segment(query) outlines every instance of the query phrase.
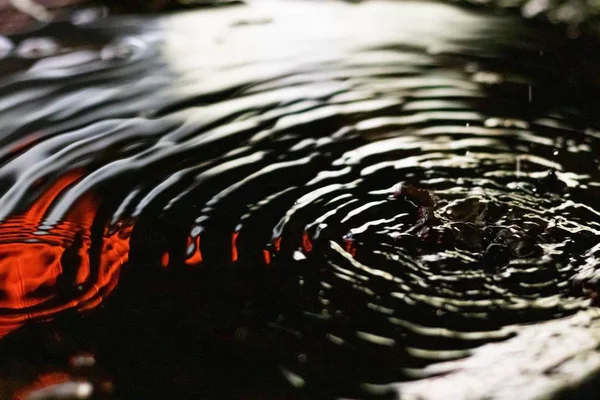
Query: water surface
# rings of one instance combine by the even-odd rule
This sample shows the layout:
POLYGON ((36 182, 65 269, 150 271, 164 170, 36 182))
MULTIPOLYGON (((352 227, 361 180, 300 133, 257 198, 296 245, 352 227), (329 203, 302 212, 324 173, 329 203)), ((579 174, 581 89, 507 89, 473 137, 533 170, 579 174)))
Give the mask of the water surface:
POLYGON ((154 18, 115 17, 79 25, 60 23, 9 39, 0 67, 0 160, 0 309, 0 350, 5 361, 1 374, 7 397, 28 398, 57 388, 99 398, 142 398, 159 393, 177 398, 322 398, 394 396, 384 385, 421 379, 436 373, 436 363, 462 359, 484 344, 512 339, 526 325, 568 317, 595 305, 600 228, 598 167, 600 150, 595 45, 590 38, 569 39, 562 32, 506 16, 480 14, 441 4, 417 2, 319 3, 274 3, 264 6, 232 7, 154 18))

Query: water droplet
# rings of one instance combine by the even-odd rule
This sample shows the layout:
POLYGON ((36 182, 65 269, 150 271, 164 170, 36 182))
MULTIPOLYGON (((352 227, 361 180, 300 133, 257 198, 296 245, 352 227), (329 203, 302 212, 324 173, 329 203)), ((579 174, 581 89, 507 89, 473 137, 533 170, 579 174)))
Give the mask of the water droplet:
POLYGON ((32 399, 53 399, 57 398, 64 399, 87 399, 93 394, 93 386, 88 382, 81 382, 67 381, 40 388, 29 393, 27 398, 32 399))
POLYGON ((482 71, 480 71, 473 74, 472 78, 474 82, 484 84, 490 85, 502 83, 503 79, 501 75, 497 73, 482 71))
POLYGON ((502 118, 489 118, 484 122, 484 126, 490 128, 507 128, 528 129, 529 127, 529 123, 525 121, 516 119, 502 118))
POLYGON ((280 367, 283 374, 290 384, 296 388, 300 388, 305 386, 305 380, 299 375, 283 367, 280 367))
POLYGON ((94 355, 90 353, 84 353, 86 354, 82 354, 74 356, 70 358, 69 363, 71 366, 75 368, 90 367, 94 366, 96 362, 94 355))
POLYGON ((294 260, 298 260, 297 261, 301 260, 305 260, 306 258, 306 256, 300 251, 298 250, 294 252, 293 256, 294 260))
POLYGON ((71 22, 75 25, 83 25, 88 24, 102 18, 106 17, 108 14, 108 9, 105 7, 92 7, 74 11, 71 17, 71 22))
POLYGON ((59 49, 59 45, 54 39, 47 37, 39 37, 37 38, 33 38, 27 39, 20 43, 17 48, 16 53, 22 58, 32 59, 46 57, 53 55, 57 53, 59 49))
MULTIPOLYGON (((549 0, 529 0, 522 8, 522 12, 525 17, 530 18, 534 17, 548 10, 549 4, 549 0)), ((540 54, 542 53, 544 52, 540 52, 540 54)))
POLYGON ((101 51, 100 55, 103 60, 123 60, 131 58, 136 54, 143 50, 146 45, 142 40, 135 38, 123 38, 104 47, 101 51))
POLYGON ((465 68, 465 72, 470 73, 476 73, 479 69, 480 68, 478 64, 473 62, 470 62, 466 64, 465 68))
POLYGON ((5 57, 10 54, 14 47, 14 45, 12 41, 6 37, 1 35, 0 36, 0 59, 5 57))

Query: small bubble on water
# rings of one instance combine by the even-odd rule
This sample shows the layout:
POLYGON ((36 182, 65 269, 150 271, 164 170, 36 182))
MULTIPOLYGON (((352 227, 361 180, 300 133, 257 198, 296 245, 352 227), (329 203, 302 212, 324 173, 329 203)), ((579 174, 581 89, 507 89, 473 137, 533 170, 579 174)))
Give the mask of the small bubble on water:
POLYGON ((305 380, 299 375, 282 367, 280 367, 281 370, 284 376, 289 383, 296 388, 301 388, 305 386, 305 380))
POLYGON ((94 366, 96 362, 95 358, 93 354, 79 354, 81 355, 76 355, 72 357, 69 359, 69 363, 71 366, 75 368, 90 367, 94 366))
POLYGON ((16 51, 19 57, 23 58, 32 59, 46 57, 53 55, 57 53, 59 49, 59 45, 54 39, 47 37, 39 37, 37 38, 33 38, 27 39, 20 43, 16 51))
POLYGON ((472 78, 474 82, 478 83, 491 85, 493 84, 497 84, 501 83, 503 79, 501 75, 497 73, 482 71, 474 73, 472 77, 472 78))
POLYGON ((105 7, 92 7, 94 8, 89 8, 77 10, 72 14, 71 18, 71 22, 75 25, 84 25, 106 17, 108 14, 108 9, 105 7))
POLYGON ((133 49, 129 46, 123 45, 113 46, 105 47, 101 52, 101 58, 104 60, 111 60, 126 59, 130 57, 133 53, 133 49))
POLYGON ((82 399, 87 398, 92 395, 93 391, 93 388, 91 384, 87 382, 78 382, 80 383, 76 383, 76 387, 75 394, 78 398, 82 399))
POLYGON ((106 46, 101 50, 100 55, 103 60, 122 60, 131 58, 135 54, 143 49, 144 44, 141 40, 133 38, 124 38, 114 43, 110 44, 106 46))
POLYGON ((5 57, 10 54, 14 47, 14 45, 12 41, 6 37, 0 35, 0 59, 5 57))
MULTIPOLYGON (((550 3, 546 0, 529 0, 522 8, 522 13, 525 17, 530 18, 535 17, 535 16, 547 11, 550 3)), ((544 52, 540 52, 540 54, 542 53, 544 52)))
POLYGON ((469 63, 465 66, 465 71, 468 73, 476 73, 479 69, 480 68, 478 64, 473 62, 469 63))
POLYGON ((88 382, 78 382, 68 381, 66 382, 60 383, 50 386, 41 388, 30 393, 27 398, 32 399, 86 399, 92 395, 93 391, 93 386, 88 382))

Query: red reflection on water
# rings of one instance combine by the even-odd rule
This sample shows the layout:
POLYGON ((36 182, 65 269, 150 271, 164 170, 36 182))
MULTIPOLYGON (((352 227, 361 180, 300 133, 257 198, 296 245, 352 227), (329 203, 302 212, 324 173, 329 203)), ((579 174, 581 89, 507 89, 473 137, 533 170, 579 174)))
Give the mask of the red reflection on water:
POLYGON ((312 244, 308 235, 308 233, 304 232, 302 239, 302 242, 303 248, 306 252, 310 252, 312 249, 312 244))
POLYGON ((281 245, 281 240, 282 240, 281 236, 279 236, 273 241, 273 245, 274 245, 276 251, 280 251, 281 245))
POLYGON ((97 275, 92 286, 84 296, 80 297, 73 306, 77 306, 81 310, 87 310, 97 306, 103 299, 108 294, 113 290, 118 281, 118 275, 124 263, 128 260, 129 252, 129 240, 134 226, 124 226, 114 233, 109 234, 107 229, 103 238, 103 243, 97 275))
POLYGON ((232 232, 231 246, 232 256, 231 254, 232 262, 236 262, 238 259, 237 240, 237 238, 239 234, 239 232, 234 232, 233 234, 232 232))
POLYGON ((281 242, 282 238, 283 237, 279 236, 275 238, 272 238, 270 243, 268 244, 266 249, 263 249, 263 255, 264 261, 266 265, 270 265, 272 261, 272 257, 275 256, 280 251, 281 247, 281 242))
POLYGON ((188 247, 194 244, 193 252, 185 261, 186 265, 193 266, 198 264, 203 261, 202 253, 200 247, 200 236, 194 237, 196 238, 188 237, 187 242, 188 247))
POLYGON ((354 257, 356 254, 356 248, 354 240, 344 239, 345 247, 345 251, 354 257))
POLYGON ((164 269, 165 268, 169 265, 170 260, 170 256, 168 252, 164 252, 161 257, 161 265, 164 269))
POLYGON ((36 381, 29 386, 30 387, 25 388, 14 394, 14 400, 24 400, 30 398, 32 393, 38 390, 69 381, 71 377, 66 373, 54 372, 52 373, 48 373, 42 374, 37 377, 36 381))
POLYGON ((92 273, 90 263, 91 227, 97 211, 97 203, 91 195, 84 196, 75 203, 62 221, 49 229, 40 231, 40 227, 47 212, 54 201, 64 190, 82 175, 78 173, 72 173, 58 179, 25 213, 12 216, 0 224, 0 337, 19 327, 27 320, 50 317, 58 312, 69 308, 88 309, 98 304, 106 294, 112 290, 116 284, 120 267, 127 259, 129 248, 129 238, 132 227, 127 227, 103 238, 103 247, 96 271, 92 273), (73 289, 67 300, 57 302, 59 280, 73 289))

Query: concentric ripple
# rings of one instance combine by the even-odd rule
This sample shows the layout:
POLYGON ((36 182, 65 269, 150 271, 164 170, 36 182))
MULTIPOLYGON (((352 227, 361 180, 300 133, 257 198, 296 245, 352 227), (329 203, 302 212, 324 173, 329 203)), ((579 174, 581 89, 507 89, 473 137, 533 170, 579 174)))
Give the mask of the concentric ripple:
POLYGON ((4 221, 0 228, 2 329, 7 333, 29 320, 46 319, 65 309, 91 309, 115 289, 121 271, 146 278, 126 285, 145 285, 155 271, 173 270, 198 280, 197 271, 239 275, 277 271, 277 278, 260 283, 249 280, 250 290, 275 286, 266 312, 258 298, 245 298, 236 309, 246 316, 228 328, 235 332, 250 319, 262 326, 270 339, 264 339, 288 382, 296 388, 311 388, 324 396, 350 396, 376 390, 375 384, 422 377, 428 364, 467 356, 477 346, 518 335, 518 325, 564 317, 595 304, 600 231, 599 122, 593 101, 597 84, 589 79, 595 58, 580 66, 570 54, 586 51, 584 39, 569 42, 546 32, 538 34, 509 17, 485 17, 438 4, 372 2, 355 6, 346 4, 304 5, 240 13, 239 9, 177 16, 163 21, 169 36, 130 21, 119 38, 110 37, 111 21, 67 28, 96 38, 96 48, 57 43, 54 56, 23 59, 17 51, 2 62, 13 72, 0 82, 3 125, 0 212, 4 221), (198 37, 197 26, 204 26, 207 33, 198 37), (304 29, 310 20, 315 32, 304 29))

